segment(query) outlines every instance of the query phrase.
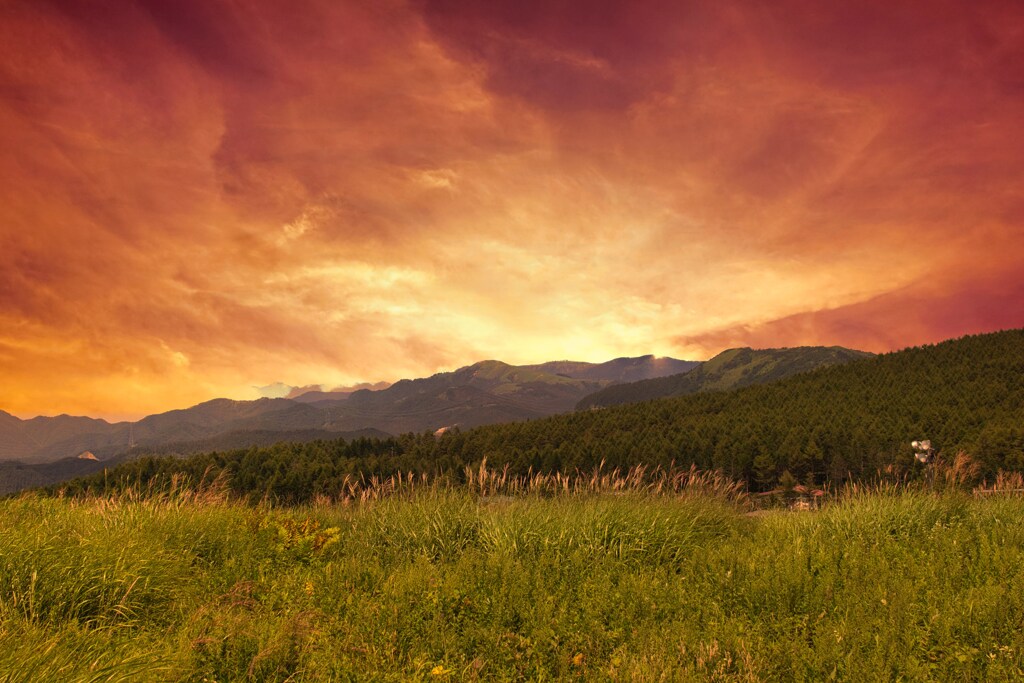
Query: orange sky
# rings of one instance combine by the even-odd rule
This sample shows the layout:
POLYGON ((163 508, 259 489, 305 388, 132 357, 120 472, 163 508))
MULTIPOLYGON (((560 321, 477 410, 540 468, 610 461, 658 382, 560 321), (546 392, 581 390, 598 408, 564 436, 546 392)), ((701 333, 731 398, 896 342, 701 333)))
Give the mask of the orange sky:
POLYGON ((131 418, 220 396, 252 399, 263 385, 333 385, 421 376, 491 357, 519 363, 567 358, 597 361, 648 353, 698 360, 734 345, 838 344, 877 351, 1024 324, 1024 5, 1017 0, 830 3, 813 0, 687 2, 566 0, 426 1, 6 0, 0 11, 0 408, 22 416, 62 413, 131 418))

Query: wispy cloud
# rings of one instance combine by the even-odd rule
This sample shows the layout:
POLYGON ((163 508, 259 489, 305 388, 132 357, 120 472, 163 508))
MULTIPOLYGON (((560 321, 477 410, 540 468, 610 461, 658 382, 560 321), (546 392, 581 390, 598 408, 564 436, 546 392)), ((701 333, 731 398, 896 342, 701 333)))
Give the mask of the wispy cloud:
POLYGON ((703 3, 402 1, 304 3, 301 11, 278 3, 181 0, 10 3, 0 22, 0 377, 0 407, 21 414, 72 412, 128 417, 221 396, 248 398, 270 384, 335 386, 426 374, 489 357, 529 363, 559 357, 601 360, 626 354, 707 355, 725 345, 844 344, 880 350, 1024 322, 1020 301, 1024 229, 1024 81, 1024 10, 1014 1, 824 4, 809 0, 703 3))

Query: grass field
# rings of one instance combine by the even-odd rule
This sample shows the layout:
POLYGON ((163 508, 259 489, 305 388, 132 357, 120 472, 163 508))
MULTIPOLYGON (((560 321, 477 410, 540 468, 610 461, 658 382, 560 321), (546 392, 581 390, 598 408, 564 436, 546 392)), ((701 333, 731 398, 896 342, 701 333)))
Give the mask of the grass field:
POLYGON ((769 511, 750 516, 734 499, 710 494, 658 495, 652 493, 480 496, 478 491, 428 488, 379 500, 288 509, 244 506, 208 496, 74 500, 34 497, 0 501, 0 681, 697 680, 1019 680, 1024 674, 1024 503, 1020 498, 914 493, 850 495, 818 512, 769 511))

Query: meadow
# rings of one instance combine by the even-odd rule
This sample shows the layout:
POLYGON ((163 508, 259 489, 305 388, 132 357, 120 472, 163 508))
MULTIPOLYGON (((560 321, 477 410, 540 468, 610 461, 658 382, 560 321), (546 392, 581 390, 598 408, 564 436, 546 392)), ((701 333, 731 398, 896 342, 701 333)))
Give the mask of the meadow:
POLYGON ((692 473, 671 485, 584 485, 560 477, 516 487, 482 471, 469 485, 379 483, 348 498, 293 507, 238 503, 216 489, 74 498, 27 495, 0 503, 0 681, 519 681, 1020 680, 1024 673, 1024 499, 899 487, 849 488, 816 511, 764 510, 751 513, 750 498, 719 480, 692 473))

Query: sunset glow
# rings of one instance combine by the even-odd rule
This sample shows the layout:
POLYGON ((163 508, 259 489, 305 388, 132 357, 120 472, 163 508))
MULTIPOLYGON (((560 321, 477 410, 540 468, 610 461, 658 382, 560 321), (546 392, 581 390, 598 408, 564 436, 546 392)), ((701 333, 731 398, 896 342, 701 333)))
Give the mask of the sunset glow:
POLYGON ((252 399, 273 383, 330 387, 428 375, 491 357, 518 364, 563 359, 596 361, 647 353, 700 360, 731 346, 841 345, 875 352, 1024 324, 1024 12, 1019 0, 838 3, 803 0, 698 2, 374 1, 236 2, 229 0, 13 0, 0 7, 0 409, 22 416, 63 413, 132 418, 217 397, 252 399))

